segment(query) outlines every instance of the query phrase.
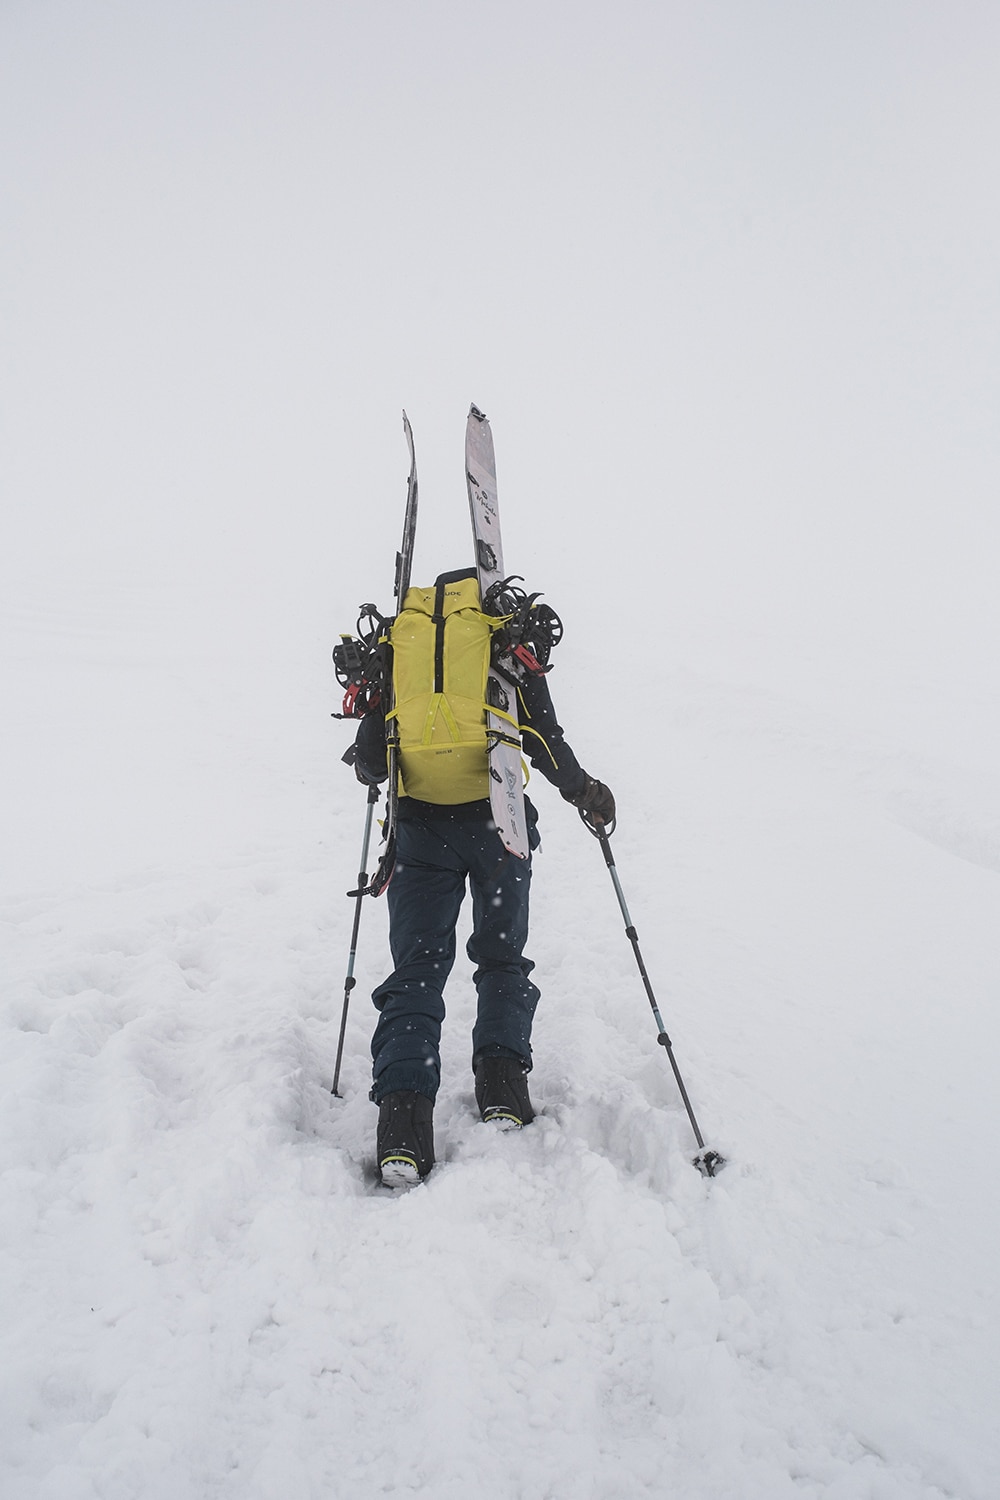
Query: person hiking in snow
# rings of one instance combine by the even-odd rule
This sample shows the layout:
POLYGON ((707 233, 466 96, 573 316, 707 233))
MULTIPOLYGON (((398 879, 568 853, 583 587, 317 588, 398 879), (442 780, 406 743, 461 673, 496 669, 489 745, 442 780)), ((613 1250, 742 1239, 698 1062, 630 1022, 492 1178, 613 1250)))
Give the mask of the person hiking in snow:
MULTIPOLYGON (((473 898, 473 933, 467 945, 479 1002, 471 1040, 476 1102, 483 1121, 514 1130, 535 1118, 526 1081, 532 1066, 531 1029, 540 992, 530 978, 534 963, 525 957, 532 853, 539 845, 536 809, 524 798, 530 848, 525 859, 516 857, 502 844, 490 807, 485 687, 490 641, 500 622, 483 616, 475 570, 440 575, 433 589, 409 589, 389 638, 393 646, 393 710, 400 777, 394 869, 387 891, 392 972, 372 993, 379 1014, 372 1041, 373 1079, 371 1097, 379 1106, 377 1153, 382 1183, 404 1187, 428 1175, 434 1163, 433 1109, 440 1079, 440 1031, 445 1012, 443 992, 456 955, 456 926, 468 879, 473 898), (426 672, 413 667, 415 631, 426 629, 426 672), (398 633, 405 618, 413 621, 405 638, 398 633), (486 660, 472 643, 485 638, 486 660), (428 726, 418 737, 406 723, 428 726)), ((609 788, 583 770, 556 719, 544 669, 529 653, 535 667, 509 679, 516 690, 516 716, 509 720, 523 736, 523 751, 531 762, 592 825, 612 825, 616 806, 609 788)), ((377 704, 364 714, 349 758, 361 783, 372 786, 388 778, 386 716, 377 704)))

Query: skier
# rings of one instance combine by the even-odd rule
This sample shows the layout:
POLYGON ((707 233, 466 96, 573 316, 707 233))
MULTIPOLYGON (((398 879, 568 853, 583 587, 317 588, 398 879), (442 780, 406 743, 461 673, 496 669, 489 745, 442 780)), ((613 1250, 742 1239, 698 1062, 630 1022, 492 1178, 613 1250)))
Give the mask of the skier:
MULTIPOLYGON (((397 812, 394 874, 387 888, 393 973, 372 993, 379 1016, 372 1040, 373 1074, 372 1100, 379 1105, 377 1152, 381 1181, 389 1187, 406 1186, 427 1176, 434 1164, 433 1107, 440 1080, 439 1042, 444 1014, 443 990, 455 959, 457 922, 468 878, 473 897, 473 932, 466 949, 474 965, 478 1005, 472 1040, 475 1097, 482 1119, 500 1129, 518 1129, 534 1119, 526 1078, 532 1066, 530 1037, 539 991, 529 977, 534 965, 526 956, 531 856, 518 858, 503 846, 491 813, 485 727, 481 728, 480 764, 462 758, 445 752, 433 756, 420 773, 420 799, 406 792, 406 755, 397 812), (463 801, 470 787, 480 795, 463 801)), ((522 749, 530 761, 594 827, 613 823, 616 805, 609 788, 583 770, 557 722, 545 674, 526 672, 518 687, 518 728, 525 731, 522 749)), ((369 787, 388 778, 385 717, 377 706, 363 716, 354 745, 353 764, 358 779, 369 787)), ((440 575, 434 590, 461 590, 464 580, 476 580, 474 569, 440 575)), ((538 848, 537 812, 525 797, 530 850, 538 848)))

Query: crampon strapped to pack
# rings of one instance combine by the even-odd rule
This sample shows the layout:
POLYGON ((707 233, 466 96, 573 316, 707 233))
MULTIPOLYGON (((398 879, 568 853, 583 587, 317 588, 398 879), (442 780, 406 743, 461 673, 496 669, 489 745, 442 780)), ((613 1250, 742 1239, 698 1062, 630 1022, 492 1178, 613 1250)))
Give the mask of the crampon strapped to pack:
POLYGON ((332 652, 336 679, 344 691, 342 711, 332 716, 339 719, 361 719, 369 711, 378 707, 382 700, 385 675, 385 644, 392 621, 383 617, 373 604, 362 604, 356 625, 357 637, 344 633, 332 652))
POLYGON ((549 658, 552 650, 563 638, 563 626, 559 617, 549 605, 536 603, 542 597, 540 592, 529 594, 517 585, 524 582, 520 575, 513 575, 495 582, 487 591, 482 604, 484 614, 502 619, 505 623, 493 634, 493 666, 516 685, 522 671, 532 675, 543 675, 550 670, 549 658))

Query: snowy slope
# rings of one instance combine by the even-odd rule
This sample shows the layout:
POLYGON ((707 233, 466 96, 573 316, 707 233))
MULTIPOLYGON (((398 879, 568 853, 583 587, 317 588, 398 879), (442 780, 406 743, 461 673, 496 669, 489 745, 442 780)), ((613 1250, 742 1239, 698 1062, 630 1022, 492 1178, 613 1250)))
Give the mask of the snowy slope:
MULTIPOLYGON (((312 696, 326 646, 304 630, 284 660, 178 642, 174 617, 152 610, 143 639, 105 627, 68 676, 94 713, 78 725, 84 747, 139 671, 150 703, 182 690, 213 705, 172 739, 157 727, 161 765, 184 775, 183 801, 207 814, 179 858, 159 777, 133 794, 133 821, 160 830, 157 858, 70 877, 40 867, 59 841, 36 840, 34 878, 17 888, 17 842, 7 839, 0 1144, 3 1152, 3 1402, 0 1493, 10 1498, 421 1495, 447 1500, 484 1492, 504 1500, 832 1496, 839 1500, 989 1500, 995 1492, 996 1211, 983 1189, 997 1111, 988 1071, 995 1044, 998 779, 876 738, 860 725, 760 687, 667 668, 661 685, 657 783, 606 732, 586 747, 574 727, 572 643, 563 646, 561 714, 586 761, 619 785, 618 867, 702 1128, 731 1164, 709 1183, 688 1164, 694 1146, 655 1034, 599 851, 558 798, 539 791, 545 839, 536 872, 532 945, 544 994, 536 1031, 536 1123, 517 1138, 489 1135, 475 1119, 468 1062, 470 968, 461 960, 450 986, 436 1169, 426 1185, 397 1198, 374 1186, 374 1110, 367 1098, 368 990, 387 964, 383 907, 366 907, 340 1101, 329 1096, 364 800, 337 756, 347 734, 312 696), (245 718, 250 700, 283 692, 298 765, 276 762, 282 727, 245 718), (241 792, 242 819, 208 816, 228 767, 241 792)), ((40 702, 63 680, 74 639, 68 616, 10 607, 20 649, 5 673, 5 700, 22 704, 21 816, 73 815, 49 760, 51 723, 15 697, 26 661, 40 702)), ((88 762, 88 793, 99 808, 124 795, 115 760, 88 762)))
POLYGON ((804 6, 796 0, 351 3, 52 0, 0 6, 0 1435, 0 1500, 371 1500, 998 1500, 997 1088, 1000 898, 1000 714, 996 689, 1000 222, 995 195, 1000 8, 971 1, 804 6), (565 619, 553 688, 571 743, 619 797, 618 866, 677 1055, 705 1134, 730 1166, 704 1181, 597 846, 544 784, 530 951, 543 992, 535 1039, 537 1122, 515 1139, 485 1134, 471 1106, 469 965, 452 977, 433 1177, 398 1200, 374 1187, 374 1109, 367 1100, 370 991, 387 969, 384 907, 366 906, 340 1099, 330 1097, 365 800, 344 766, 329 651, 363 599, 387 606, 408 462, 398 412, 413 417, 422 482, 415 578, 469 557, 461 430, 471 401, 489 413, 496 438, 506 557, 565 619))

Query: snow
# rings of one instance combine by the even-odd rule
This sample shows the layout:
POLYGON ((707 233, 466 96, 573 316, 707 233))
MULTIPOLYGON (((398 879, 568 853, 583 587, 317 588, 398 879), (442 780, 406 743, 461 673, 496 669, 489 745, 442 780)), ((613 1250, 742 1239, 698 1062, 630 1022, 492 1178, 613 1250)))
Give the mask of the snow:
POLYGON ((106 0, 80 10, 4 10, 0 86, 11 273, 0 381, 5 499, 0 557, 0 1031, 0 1495, 5 1500, 263 1500, 422 1495, 442 1500, 996 1500, 999 1211, 988 1181, 997 1129, 1000 729, 995 680, 997 219, 988 193, 998 24, 977 6, 810 12, 783 2, 699 11, 586 4, 571 36, 556 12, 511 0, 502 17, 439 0, 416 7, 172 6, 153 15, 106 0), (435 1172, 409 1193, 377 1187, 369 1084, 370 992, 388 969, 385 903, 365 902, 339 1098, 331 1096, 366 800, 346 767, 329 651, 364 599, 387 608, 408 468, 399 411, 413 420, 422 491, 415 577, 468 553, 461 438, 470 401, 491 415, 507 557, 564 617, 552 688, 570 743, 618 795, 617 870, 702 1133, 729 1164, 705 1180, 597 844, 542 778, 530 952, 540 987, 529 1129, 493 1134, 476 1119, 470 1069, 471 973, 463 955, 448 986, 435 1172))
MULTIPOLYGON (((516 1136, 488 1133, 475 1117, 468 1058, 472 987, 464 961, 451 982, 437 1133, 439 1163, 426 1185, 396 1197, 374 1185, 374 1109, 367 1099, 369 992, 387 963, 383 906, 366 905, 339 1100, 330 1095, 365 799, 335 756, 348 734, 289 657, 312 733, 299 790, 272 785, 283 724, 211 743, 183 787, 209 804, 230 764, 244 797, 244 829, 209 820, 180 857, 167 828, 159 861, 19 889, 13 865, 6 877, 3 1098, 4 1494, 14 1497, 427 1493, 449 1500, 484 1482, 498 1496, 989 1497, 994 1477, 995 1216, 982 1185, 997 1114, 992 1080, 998 851, 985 819, 974 859, 971 792, 948 803, 947 765, 874 744, 863 727, 689 670, 664 672, 658 754, 670 777, 655 805, 601 727, 587 761, 621 778, 617 868, 703 1133, 730 1161, 710 1182, 693 1169, 694 1141, 661 1049, 600 852, 569 810, 544 787, 531 946, 545 992, 536 1027, 535 1124, 516 1136)), ((144 635, 93 630, 69 677, 93 718, 78 725, 81 745, 133 694, 137 660, 150 704, 214 691, 217 718, 236 722, 252 687, 267 694, 277 673, 251 651, 240 676, 207 646, 186 656, 169 614, 144 635)), ((140 789, 123 787, 119 762, 85 758, 94 803, 155 826, 164 778, 218 722, 190 714, 183 735, 152 721, 160 760, 140 789)), ((3 686, 22 724, 32 716, 15 695, 27 661, 34 704, 60 696, 74 639, 61 612, 18 611, 21 651, 3 686)), ((96 821, 43 755, 15 779, 87 847, 96 821)), ((51 723, 37 712, 35 749, 51 748, 51 723)), ((579 741, 571 693, 562 715, 579 741)))

